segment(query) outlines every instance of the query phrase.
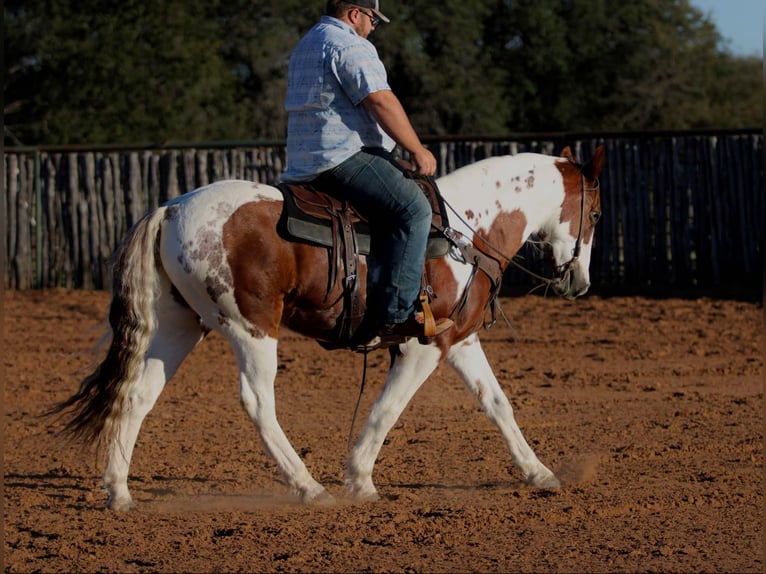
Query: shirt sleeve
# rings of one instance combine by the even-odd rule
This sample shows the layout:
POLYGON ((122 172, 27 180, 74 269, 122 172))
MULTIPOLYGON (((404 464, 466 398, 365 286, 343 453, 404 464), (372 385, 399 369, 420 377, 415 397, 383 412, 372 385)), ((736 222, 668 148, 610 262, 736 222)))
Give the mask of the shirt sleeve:
POLYGON ((390 90, 386 70, 373 45, 367 41, 344 48, 337 52, 335 57, 332 61, 333 72, 344 91, 355 106, 370 94, 385 89, 390 90))

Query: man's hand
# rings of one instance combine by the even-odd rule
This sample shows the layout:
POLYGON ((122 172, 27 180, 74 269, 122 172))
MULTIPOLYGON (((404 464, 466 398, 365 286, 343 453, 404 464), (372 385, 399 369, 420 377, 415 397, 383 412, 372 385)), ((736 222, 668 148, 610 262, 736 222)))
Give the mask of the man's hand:
POLYGON ((434 155, 426 147, 422 146, 417 150, 410 152, 412 162, 415 168, 415 172, 427 176, 433 176, 436 172, 436 168, 437 164, 434 155))

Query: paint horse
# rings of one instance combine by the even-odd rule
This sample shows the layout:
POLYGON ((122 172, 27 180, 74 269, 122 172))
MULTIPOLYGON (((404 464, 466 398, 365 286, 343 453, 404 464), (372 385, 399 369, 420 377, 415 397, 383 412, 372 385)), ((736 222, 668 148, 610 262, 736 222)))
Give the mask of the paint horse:
MULTIPOLYGON (((128 486, 129 466, 141 424, 184 359, 211 329, 219 332, 233 345, 239 370, 241 403, 259 432, 265 451, 275 460, 292 492, 306 503, 330 503, 333 497, 312 476, 286 437, 276 418, 274 383, 278 368, 277 348, 280 325, 320 341, 331 333, 341 312, 340 286, 328 294, 328 249, 284 240, 276 231, 284 199, 275 187, 246 181, 220 181, 181 196, 147 214, 133 226, 115 254, 109 320, 112 341, 102 362, 81 382, 78 391, 51 411, 66 414, 66 431, 87 442, 96 443, 106 454, 104 481, 110 509, 125 511, 133 506, 128 486)), ((446 257, 427 260, 427 276, 437 296, 431 305, 435 318, 451 316, 456 325, 425 345, 413 338, 391 348, 392 363, 384 386, 347 461, 345 485, 353 500, 378 499, 372 476, 374 463, 386 436, 416 391, 443 359, 453 367, 503 435, 513 461, 528 484, 549 489, 560 486, 556 476, 535 456, 516 423, 511 405, 502 390, 481 347, 478 335, 499 286, 479 265, 480 258, 494 263, 501 275, 515 254, 533 233, 547 245, 557 273, 549 285, 559 294, 572 300, 589 289, 589 263, 595 225, 600 215, 599 175, 605 162, 603 145, 585 165, 578 164, 567 147, 559 157, 528 153, 485 159, 437 179, 443 198, 454 214, 448 231, 454 247, 446 257), (484 254, 471 261, 462 255, 467 244, 484 254)))

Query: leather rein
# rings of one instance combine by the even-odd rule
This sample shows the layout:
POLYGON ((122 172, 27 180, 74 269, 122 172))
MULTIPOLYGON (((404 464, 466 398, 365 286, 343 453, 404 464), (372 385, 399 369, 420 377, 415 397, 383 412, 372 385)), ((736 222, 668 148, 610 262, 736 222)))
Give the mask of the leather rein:
MULTIPOLYGON (((472 265, 471 273, 459 301, 450 313, 450 317, 454 317, 462 311, 467 304, 469 293, 479 269, 490 279, 490 294, 484 306, 484 312, 476 324, 472 326, 470 332, 477 332, 482 326, 487 330, 496 323, 498 310, 513 333, 513 328, 498 301, 498 297, 504 271, 507 264, 512 264, 524 272, 550 286, 556 279, 546 278, 531 271, 480 236, 442 196, 444 204, 473 234, 485 247, 484 251, 470 242, 459 232, 449 227, 445 227, 432 222, 432 226, 437 229, 449 240, 453 247, 449 254, 457 259, 453 252, 457 249, 463 262, 472 265), (486 252, 491 251, 507 262, 504 266, 500 260, 486 252), (487 308, 491 310, 491 320, 485 321, 487 308)), ((599 190, 598 178, 594 188, 587 187, 584 176, 581 171, 581 212, 578 235, 571 259, 560 267, 562 279, 568 274, 580 255, 585 222, 585 192, 599 190)), ((363 372, 359 395, 353 413, 348 438, 348 448, 352 449, 353 431, 366 381, 368 351, 364 351, 363 372)), ((432 176, 427 176, 427 180, 437 190, 436 182, 432 176)))
MULTIPOLYGON (((585 222, 585 208, 586 192, 593 191, 599 191, 600 187, 599 178, 595 178, 595 187, 587 187, 585 177, 581 171, 581 210, 578 234, 570 260, 560 266, 559 276, 560 280, 566 278, 575 262, 579 259, 583 238, 585 222)), ((556 280, 546 279, 545 282, 548 284, 556 280)))
MULTIPOLYGON (((567 277, 580 255, 585 225, 585 211, 586 191, 599 191, 600 185, 597 177, 594 187, 588 187, 584 176, 581 171, 581 183, 580 220, 578 234, 570 260, 557 267, 558 278, 549 278, 535 273, 506 254, 477 233, 445 199, 445 204, 460 221, 474 234, 474 238, 479 238, 484 250, 481 246, 468 243, 462 234, 451 228, 441 228, 442 232, 459 252, 464 262, 473 265, 473 269, 460 300, 449 316, 453 316, 461 311, 467 303, 469 292, 478 269, 483 271, 491 281, 490 294, 484 309, 491 308, 491 321, 484 321, 484 328, 488 329, 495 324, 497 309, 508 322, 497 302, 500 287, 505 267, 510 263, 530 276, 542 282, 546 287, 567 277), (487 251, 493 252, 507 263, 504 265, 487 251)), ((472 331, 480 328, 477 323, 472 331)))

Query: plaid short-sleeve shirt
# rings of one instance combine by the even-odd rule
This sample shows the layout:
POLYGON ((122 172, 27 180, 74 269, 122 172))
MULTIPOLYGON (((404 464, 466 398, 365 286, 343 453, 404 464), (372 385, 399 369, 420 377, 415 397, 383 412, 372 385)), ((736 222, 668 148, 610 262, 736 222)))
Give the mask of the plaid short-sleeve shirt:
POLYGON ((287 168, 282 177, 283 181, 294 182, 311 180, 317 175, 343 162, 364 147, 382 147, 391 151, 395 143, 380 127, 361 102, 371 93, 389 88, 386 71, 374 46, 344 22, 324 15, 298 44, 291 55, 288 71, 288 86, 285 107, 288 114, 287 155, 287 168))

